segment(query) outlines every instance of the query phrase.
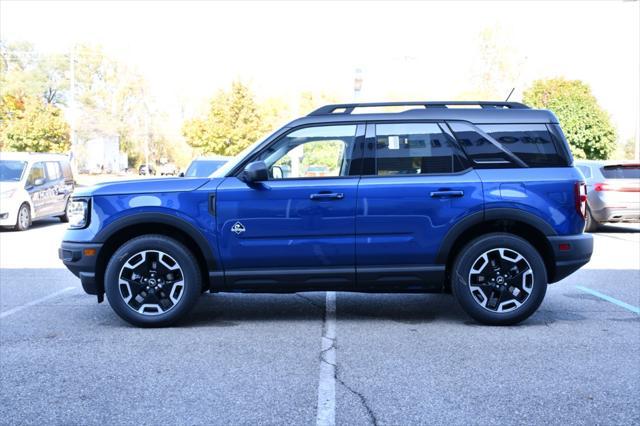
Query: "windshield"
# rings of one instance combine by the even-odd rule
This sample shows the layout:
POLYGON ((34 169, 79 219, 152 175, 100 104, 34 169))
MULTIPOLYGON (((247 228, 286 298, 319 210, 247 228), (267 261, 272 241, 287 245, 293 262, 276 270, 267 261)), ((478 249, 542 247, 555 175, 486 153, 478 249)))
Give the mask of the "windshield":
POLYGON ((4 160, 0 160, 0 181, 20 181, 21 178, 26 165, 26 161, 4 160))
POLYGON ((186 177, 207 177, 217 170, 227 162, 224 160, 197 160, 192 162, 186 171, 185 174, 186 177))

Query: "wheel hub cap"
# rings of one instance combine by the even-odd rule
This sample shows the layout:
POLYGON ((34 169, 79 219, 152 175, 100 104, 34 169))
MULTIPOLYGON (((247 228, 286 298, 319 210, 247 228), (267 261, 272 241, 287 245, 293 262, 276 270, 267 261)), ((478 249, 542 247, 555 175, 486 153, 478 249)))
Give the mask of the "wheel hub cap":
POLYGON ((144 315, 158 315, 172 310, 182 297, 184 288, 184 278, 182 269, 175 259, 162 251, 154 250, 145 250, 132 255, 122 267, 119 276, 119 292, 121 297, 132 310, 144 315))
POLYGON ((533 272, 527 259, 515 250, 504 248, 497 248, 486 251, 475 260, 470 271, 468 279, 469 289, 475 301, 485 309, 494 312, 508 312, 518 309, 529 297, 533 288, 534 278, 533 272))

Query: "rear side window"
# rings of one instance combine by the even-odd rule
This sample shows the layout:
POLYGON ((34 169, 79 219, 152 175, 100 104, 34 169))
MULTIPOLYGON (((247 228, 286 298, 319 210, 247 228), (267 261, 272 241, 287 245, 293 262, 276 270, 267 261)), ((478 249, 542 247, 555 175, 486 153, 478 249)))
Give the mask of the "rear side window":
POLYGON ((447 133, 443 132, 438 123, 396 123, 392 124, 376 124, 376 153, 377 175, 387 176, 392 175, 439 174, 453 173, 464 170, 466 166, 463 155, 458 148, 455 141, 447 133))
POLYGON ((68 180, 72 180, 73 178, 71 167, 69 162, 64 161, 60 163, 62 168, 62 172, 65 179, 68 180))
POLYGON ((510 151, 522 160, 530 167, 549 167, 568 166, 566 159, 559 152, 553 137, 544 124, 493 124, 491 125, 479 125, 478 127, 499 142, 502 146, 510 151))
POLYGON ((472 126, 467 123, 459 122, 450 122, 449 125, 453 131, 460 145, 467 155, 474 163, 474 168, 502 168, 519 167, 506 153, 501 150, 493 143, 476 131, 472 126))
POLYGON ((640 179, 640 165, 636 164, 632 165, 615 165, 605 166, 601 169, 603 176, 607 179, 640 179))
POLYGON ((61 178, 61 172, 60 167, 58 162, 45 162, 46 166, 47 176, 49 181, 55 181, 61 178))
POLYGON ((588 179, 592 177, 591 169, 588 166, 580 165, 575 166, 582 172, 584 177, 588 179))

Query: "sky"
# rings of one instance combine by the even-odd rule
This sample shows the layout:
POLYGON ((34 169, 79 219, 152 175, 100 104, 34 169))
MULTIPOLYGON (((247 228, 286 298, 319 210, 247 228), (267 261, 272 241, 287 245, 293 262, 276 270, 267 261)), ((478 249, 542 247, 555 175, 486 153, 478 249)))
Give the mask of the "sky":
MULTIPOLYGON (((504 81, 504 100, 512 87, 517 87, 511 100, 517 100, 534 79, 558 76, 582 80, 589 84, 601 105, 610 112, 622 140, 637 136, 640 113, 640 5, 639 1, 535 2, 435 2, 266 2, 182 2, 160 1, 129 2, 115 1, 104 2, 14 1, 0 0, 0 38, 4 41, 30 41, 42 52, 67 52, 77 43, 101 44, 107 52, 137 68, 149 83, 154 96, 178 128, 183 119, 201 112, 212 95, 235 79, 247 81, 260 98, 279 97, 292 104, 301 91, 325 92, 344 102, 352 101, 355 70, 360 68, 363 85, 358 101, 381 101, 402 98, 408 100, 439 100, 458 99, 462 93, 473 90, 473 74, 478 63, 479 33, 488 27, 497 31, 499 42, 508 47, 517 66, 513 81, 504 81)), ((290 114, 298 114, 293 106, 290 114)))

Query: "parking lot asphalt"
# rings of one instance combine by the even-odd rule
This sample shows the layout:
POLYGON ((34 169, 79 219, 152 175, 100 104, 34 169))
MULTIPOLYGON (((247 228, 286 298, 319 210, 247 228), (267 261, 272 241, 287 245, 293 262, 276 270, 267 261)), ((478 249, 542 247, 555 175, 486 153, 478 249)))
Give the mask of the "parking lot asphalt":
POLYGON ((335 420, 335 424, 640 424, 640 232, 640 225, 609 225, 596 234, 594 259, 577 273, 550 287, 539 311, 517 327, 481 327, 465 315, 450 295, 336 293, 335 321, 326 311, 327 293, 276 295, 205 294, 190 317, 172 329, 139 329, 122 322, 105 303, 97 304, 95 298, 84 294, 77 279, 62 266, 56 252, 65 226, 54 220, 39 223, 24 233, 0 231, 0 424, 312 424, 335 420), (326 357, 328 340, 334 360, 326 357), (318 400, 319 393, 333 400, 318 400))

